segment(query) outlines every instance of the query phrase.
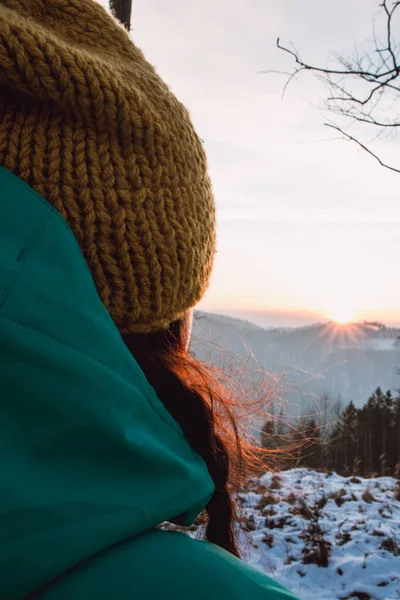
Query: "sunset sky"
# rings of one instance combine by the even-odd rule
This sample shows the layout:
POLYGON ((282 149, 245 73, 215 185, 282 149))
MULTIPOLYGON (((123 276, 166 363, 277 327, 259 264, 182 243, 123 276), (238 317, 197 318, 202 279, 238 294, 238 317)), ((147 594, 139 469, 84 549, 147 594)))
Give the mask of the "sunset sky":
MULTIPOLYGON (((400 278, 398 274, 400 247, 400 175, 385 170, 355 145, 341 140, 323 126, 322 106, 324 89, 320 82, 305 73, 291 84, 283 102, 281 98, 285 76, 259 73, 267 69, 292 70, 292 61, 275 47, 276 37, 288 44, 293 43, 305 59, 327 65, 328 50, 351 51, 356 40, 361 43, 372 35, 372 16, 378 12, 378 0, 338 0, 331 2, 316 0, 133 0, 132 38, 176 94, 188 106, 200 137, 204 139, 215 193, 219 222, 218 254, 211 286, 199 308, 248 318, 263 325, 298 325, 325 318, 378 319, 388 323, 400 324, 400 278)), ((374 144, 374 149, 394 163, 398 154, 396 138, 374 144)))

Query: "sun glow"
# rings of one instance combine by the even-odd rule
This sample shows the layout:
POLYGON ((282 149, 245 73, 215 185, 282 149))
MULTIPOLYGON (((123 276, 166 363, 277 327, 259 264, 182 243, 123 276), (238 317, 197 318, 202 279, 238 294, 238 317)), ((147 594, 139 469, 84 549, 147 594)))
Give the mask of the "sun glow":
POLYGON ((330 316, 331 320, 339 324, 346 324, 351 322, 355 320, 355 310, 349 307, 345 306, 340 306, 342 307, 338 307, 331 311, 330 316))

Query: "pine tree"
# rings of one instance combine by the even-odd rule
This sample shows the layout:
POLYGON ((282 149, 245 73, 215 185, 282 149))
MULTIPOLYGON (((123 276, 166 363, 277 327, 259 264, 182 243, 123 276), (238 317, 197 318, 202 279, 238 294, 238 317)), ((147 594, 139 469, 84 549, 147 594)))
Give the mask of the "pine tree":
POLYGON ((358 453, 358 412, 353 402, 351 401, 344 411, 342 417, 342 428, 343 460, 345 470, 350 471, 356 460, 358 453))
POLYGON ((296 466, 302 466, 314 468, 320 468, 326 466, 324 463, 324 442, 321 435, 321 428, 318 424, 314 415, 305 415, 300 420, 300 425, 294 437, 294 442, 298 444, 297 457, 296 466))
POLYGON ((267 448, 272 448, 276 447, 276 443, 277 439, 276 440, 275 424, 273 420, 270 419, 266 421, 261 430, 261 443, 262 447, 267 448))
POLYGON ((395 465, 400 465, 400 391, 398 396, 394 401, 394 415, 393 422, 394 420, 393 434, 392 432, 393 437, 394 457, 393 461, 395 465))
POLYGON ((329 442, 330 450, 330 461, 332 466, 336 471, 346 473, 350 472, 355 462, 359 451, 358 422, 358 411, 352 400, 347 407, 340 413, 338 420, 331 434, 329 442))

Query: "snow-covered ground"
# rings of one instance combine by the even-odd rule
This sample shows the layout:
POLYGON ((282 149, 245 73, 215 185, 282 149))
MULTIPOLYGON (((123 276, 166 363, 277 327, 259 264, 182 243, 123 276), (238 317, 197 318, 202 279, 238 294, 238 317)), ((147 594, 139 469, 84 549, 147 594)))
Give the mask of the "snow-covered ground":
MULTIPOLYGON (((239 495, 238 499, 242 507, 243 522, 246 532, 242 534, 241 544, 245 560, 278 580, 304 600, 400 600, 400 501, 396 500, 397 491, 396 480, 390 477, 367 479, 314 472, 304 467, 275 474, 270 473, 250 482, 247 490, 239 495)), ((196 537, 196 531, 191 527, 190 535, 196 537)), ((165 525, 170 530, 176 526, 165 525)))
POLYGON ((373 479, 353 478, 319 473, 304 469, 295 469, 275 475, 270 473, 251 483, 249 491, 239 495, 248 532, 244 539, 246 559, 280 581, 304 599, 327 600, 392 600, 400 598, 400 502, 395 499, 396 480, 389 477, 373 479))

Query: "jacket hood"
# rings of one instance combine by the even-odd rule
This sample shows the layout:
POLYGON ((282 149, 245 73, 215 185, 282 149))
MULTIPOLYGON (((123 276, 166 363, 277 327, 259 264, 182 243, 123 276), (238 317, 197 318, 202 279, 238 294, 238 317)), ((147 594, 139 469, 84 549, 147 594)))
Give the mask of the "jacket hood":
POLYGON ((0 597, 10 600, 21 598, 88 557, 118 542, 143 532, 167 520, 176 520, 189 525, 211 497, 214 487, 205 463, 189 446, 179 426, 164 407, 120 337, 118 330, 101 302, 86 262, 73 234, 59 213, 29 186, 4 169, 0 168, 0 541, 0 597))

